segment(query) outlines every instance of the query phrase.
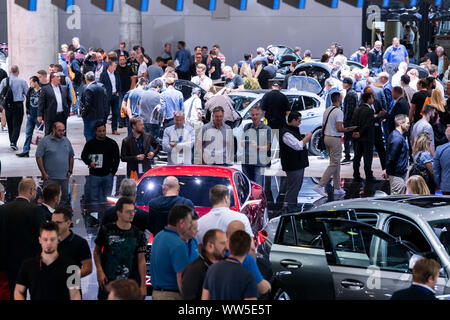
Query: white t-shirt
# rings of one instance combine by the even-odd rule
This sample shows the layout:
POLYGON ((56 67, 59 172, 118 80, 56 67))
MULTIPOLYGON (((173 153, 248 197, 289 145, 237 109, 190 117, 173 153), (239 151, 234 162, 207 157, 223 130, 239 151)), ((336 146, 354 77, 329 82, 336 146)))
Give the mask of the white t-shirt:
POLYGON ((209 91, 213 83, 212 82, 212 81, 209 77, 205 76, 204 76, 201 80, 199 76, 194 76, 191 81, 195 84, 199 86, 204 89, 204 90, 209 91))
POLYGON ((324 112, 323 119, 323 123, 324 125, 326 121, 329 114, 330 114, 331 110, 333 110, 330 116, 329 117, 327 125, 325 129, 325 135, 328 136, 341 137, 342 133, 338 131, 337 130, 336 122, 343 122, 343 114, 342 110, 339 109, 341 108, 336 108, 332 106, 331 106, 324 112))
POLYGON ((222 207, 220 208, 212 209, 209 213, 205 215, 198 220, 198 232, 196 237, 198 241, 198 243, 202 243, 204 235, 206 234, 206 232, 212 229, 218 229, 224 232, 227 230, 229 223, 236 220, 240 221, 244 224, 246 232, 253 238, 253 234, 248 217, 243 214, 229 209, 230 208, 222 207))
POLYGON ((146 62, 145 64, 145 60, 140 66, 138 70, 138 77, 142 76, 143 74, 147 72, 147 67, 148 69, 146 62))

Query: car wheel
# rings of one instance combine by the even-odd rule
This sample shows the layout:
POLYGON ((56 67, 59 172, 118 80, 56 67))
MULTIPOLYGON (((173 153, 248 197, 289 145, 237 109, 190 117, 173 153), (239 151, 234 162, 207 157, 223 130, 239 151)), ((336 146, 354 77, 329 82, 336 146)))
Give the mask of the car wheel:
POLYGON ((276 292, 274 296, 274 300, 291 300, 291 299, 288 293, 281 288, 279 288, 276 292))
POLYGON ((319 141, 322 129, 320 128, 313 132, 309 146, 309 151, 310 155, 315 156, 319 156, 321 155, 321 151, 319 149, 319 141))

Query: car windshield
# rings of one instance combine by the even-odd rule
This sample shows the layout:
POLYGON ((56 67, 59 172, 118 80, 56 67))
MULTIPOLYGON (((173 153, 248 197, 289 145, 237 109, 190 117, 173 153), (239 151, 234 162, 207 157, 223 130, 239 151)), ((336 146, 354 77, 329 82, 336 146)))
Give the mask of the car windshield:
MULTIPOLYGON (((176 176, 180 184, 180 196, 184 197, 192 201, 196 207, 212 207, 212 206, 209 200, 209 190, 214 186, 219 184, 226 185, 230 190, 230 195, 231 207, 235 206, 235 201, 230 180, 225 177, 197 176, 179 175, 181 176, 176 176)), ((136 202, 138 206, 148 206, 149 201, 157 197, 162 196, 162 191, 161 187, 166 176, 151 176, 143 179, 138 186, 136 202)))
POLYGON ((236 111, 241 112, 245 110, 256 98, 254 97, 245 96, 237 95, 229 95, 229 96, 233 101, 235 103, 235 107, 234 105, 236 111))
POLYGON ((449 256, 450 256, 450 219, 441 219, 443 220, 439 220, 429 221, 429 223, 436 235, 439 239, 446 251, 449 256))

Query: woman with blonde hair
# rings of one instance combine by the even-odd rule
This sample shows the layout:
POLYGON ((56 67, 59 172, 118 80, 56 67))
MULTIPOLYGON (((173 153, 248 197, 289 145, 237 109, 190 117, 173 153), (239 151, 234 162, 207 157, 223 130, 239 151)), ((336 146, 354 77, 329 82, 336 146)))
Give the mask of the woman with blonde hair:
POLYGON ((410 81, 409 86, 415 90, 418 90, 417 85, 418 80, 419 82, 419 74, 417 70, 416 69, 412 69, 407 72, 407 76, 408 74, 410 78, 410 81))
POLYGON ((430 104, 431 104, 435 107, 438 112, 445 112, 445 105, 446 103, 443 98, 442 92, 438 89, 434 89, 433 91, 432 89, 431 100, 430 104))
POLYGON ((423 177, 418 175, 412 175, 408 180, 406 184, 407 188, 406 194, 415 195, 430 195, 430 191, 423 177))
POLYGON ((432 164, 433 160, 430 153, 431 139, 430 135, 427 133, 423 133, 418 135, 418 136, 414 143, 412 155, 413 157, 413 165, 409 173, 410 177, 414 175, 419 175, 423 177, 426 183, 431 194, 435 194, 435 188, 433 168, 432 164))

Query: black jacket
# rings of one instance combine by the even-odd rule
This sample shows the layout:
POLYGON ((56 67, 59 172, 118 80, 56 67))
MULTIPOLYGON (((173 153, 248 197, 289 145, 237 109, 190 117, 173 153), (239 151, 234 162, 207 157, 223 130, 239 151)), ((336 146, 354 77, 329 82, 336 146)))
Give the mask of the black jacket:
MULTIPOLYGON (((142 162, 144 173, 151 169, 151 165, 150 160, 146 158, 142 161, 137 161, 136 157, 139 153, 135 138, 133 134, 132 134, 126 138, 122 141, 121 154, 121 160, 127 163, 127 176, 130 176, 131 172, 134 171, 138 173, 138 164, 142 162)), ((150 152, 154 152, 155 156, 157 155, 161 148, 161 146, 155 139, 152 135, 143 132, 143 142, 144 154, 146 155, 150 152), (150 149, 153 148, 153 150, 150 149)))
MULTIPOLYGON (((104 68, 104 69, 100 77, 100 81, 104 86, 106 90, 108 101, 111 100, 112 94, 113 94, 112 89, 112 85, 111 81, 109 77, 107 68, 104 68)), ((114 74, 116 82, 116 93, 121 92, 121 83, 120 76, 118 71, 115 71, 114 74)))
POLYGON ((48 208, 45 205, 41 204, 39 205, 38 205, 36 209, 38 214, 42 216, 46 221, 51 221, 52 219, 52 214, 48 208))
POLYGON ((101 141, 95 138, 87 141, 83 149, 81 156, 82 161, 88 166, 92 163, 91 155, 103 155, 102 167, 93 169, 89 167, 89 173, 90 175, 103 177, 109 175, 115 175, 118 169, 120 162, 120 153, 118 145, 115 140, 114 140, 106 136, 105 140, 101 141))
POLYGON ((382 66, 383 64, 383 54, 382 50, 378 51, 377 52, 374 48, 368 52, 368 68, 378 68, 382 66))
POLYGON ((373 89, 374 93, 374 97, 375 101, 378 101, 382 109, 387 110, 388 108, 386 97, 383 89, 375 86, 373 85, 369 86, 373 89))
POLYGON ((285 144, 283 140, 283 136, 287 133, 292 134, 296 139, 301 140, 305 137, 299 133, 301 132, 298 127, 291 126, 287 125, 281 129, 280 140, 280 157, 282 166, 282 170, 286 172, 299 170, 305 168, 309 166, 308 153, 308 149, 304 145, 303 150, 297 151, 285 144))
POLYGON ((391 300, 401 300, 405 301, 424 300, 438 300, 435 295, 434 293, 427 289, 417 285, 413 284, 409 288, 401 290, 394 292, 391 298, 391 300))
POLYGON ((85 86, 82 89, 80 101, 84 108, 86 113, 82 115, 84 120, 90 121, 99 119, 103 119, 106 117, 107 107, 108 98, 107 97, 106 91, 102 84, 97 84, 99 83, 95 82, 85 86))
MULTIPOLYGON (((57 102, 53 87, 51 84, 42 87, 39 100, 38 115, 43 117, 44 121, 55 121, 57 114, 57 102)), ((59 86, 59 88, 61 93, 64 115, 66 119, 70 113, 71 100, 69 96, 65 86, 59 86)))
POLYGON ((7 275, 10 280, 14 280, 23 261, 38 254, 42 250, 38 241, 40 226, 45 220, 37 211, 36 206, 25 199, 19 197, 14 201, 6 204, 0 207, 0 270, 6 271, 7 275))
POLYGON ((409 148, 404 136, 398 131, 394 130, 389 136, 388 140, 386 154, 387 152, 386 163, 386 173, 391 176, 401 177, 404 178, 408 170, 409 162, 409 148))
POLYGON ((395 117, 400 114, 410 115, 409 114, 409 109, 410 107, 408 102, 406 98, 404 97, 400 97, 396 103, 395 103, 391 112, 387 117, 388 124, 390 133, 394 131, 395 129, 395 117))
POLYGON ((351 122, 351 126, 359 126, 355 131, 360 133, 360 137, 357 141, 364 142, 374 142, 374 110, 367 104, 363 103, 356 109, 353 115, 351 122))
POLYGON ((347 92, 343 102, 344 123, 345 128, 346 127, 350 125, 352 118, 354 112, 357 107, 358 101, 358 97, 356 91, 350 88, 347 92))

